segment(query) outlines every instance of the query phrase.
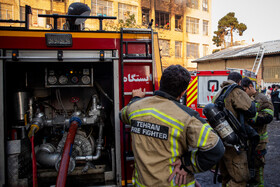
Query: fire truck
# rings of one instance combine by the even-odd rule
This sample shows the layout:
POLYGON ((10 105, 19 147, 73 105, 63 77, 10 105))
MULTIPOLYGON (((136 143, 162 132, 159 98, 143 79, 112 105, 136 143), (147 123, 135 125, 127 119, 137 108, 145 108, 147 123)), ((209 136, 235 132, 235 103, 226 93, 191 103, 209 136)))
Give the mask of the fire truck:
POLYGON ((117 32, 103 31, 102 24, 103 19, 116 19, 115 17, 101 16, 89 16, 91 10, 80 3, 75 3, 69 6, 68 15, 38 15, 42 17, 49 17, 55 20, 52 30, 29 30, 29 19, 30 7, 26 6, 26 21, 8 20, 1 20, 1 22, 20 23, 26 27, 0 27, 0 34, 0 158, 0 186, 60 186, 130 186, 133 167, 133 155, 130 148, 129 133, 129 127, 121 123, 119 119, 119 112, 131 99, 132 89, 145 88, 148 96, 153 94, 154 90, 159 88, 159 81, 162 71, 157 34, 151 29, 138 29, 124 28, 117 32), (82 29, 85 19, 99 19, 99 31, 86 31, 82 29), (66 18, 67 24, 64 30, 57 30, 57 19, 66 18))
POLYGON ((228 68, 227 70, 202 71, 197 71, 191 72, 191 80, 186 93, 185 99, 181 100, 185 105, 199 112, 199 113, 201 117, 206 118, 204 114, 203 115, 203 110, 204 106, 212 102, 212 100, 216 94, 220 91, 222 82, 227 80, 227 76, 232 72, 236 72, 240 73, 243 77, 247 77, 251 79, 255 87, 256 87, 257 78, 255 74, 251 71, 250 71, 243 69, 232 68, 228 68))

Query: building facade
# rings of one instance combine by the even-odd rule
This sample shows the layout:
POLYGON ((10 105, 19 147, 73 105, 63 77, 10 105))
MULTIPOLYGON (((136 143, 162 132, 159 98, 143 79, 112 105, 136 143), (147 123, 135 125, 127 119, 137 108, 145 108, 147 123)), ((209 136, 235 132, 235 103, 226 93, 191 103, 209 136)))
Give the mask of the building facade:
MULTIPOLYGON (((25 20, 25 5, 32 6, 32 14, 30 17, 30 28, 35 29, 43 29, 52 28, 53 22, 50 18, 44 18, 38 17, 38 14, 66 14, 70 4, 74 2, 79 2, 87 4, 91 9, 91 15, 117 16, 117 20, 113 21, 105 21, 104 26, 117 24, 122 20, 128 19, 130 15, 134 15, 137 27, 147 27, 152 18, 154 20, 153 27, 159 34, 159 43, 161 50, 163 68, 165 68, 172 64, 179 64, 190 70, 196 69, 196 63, 191 63, 192 60, 199 58, 211 53, 212 49, 211 22, 211 16, 212 0, 0 0, 0 19, 4 19, 25 20)), ((88 19, 85 24, 85 30, 97 30, 99 27, 98 21, 88 19)), ((62 29, 66 19, 58 19, 58 28, 62 29)), ((0 25, 7 25, 7 23, 0 23, 0 25)), ((20 25, 13 23, 14 27, 20 25)), ((8 25, 12 25, 10 22, 8 25)))

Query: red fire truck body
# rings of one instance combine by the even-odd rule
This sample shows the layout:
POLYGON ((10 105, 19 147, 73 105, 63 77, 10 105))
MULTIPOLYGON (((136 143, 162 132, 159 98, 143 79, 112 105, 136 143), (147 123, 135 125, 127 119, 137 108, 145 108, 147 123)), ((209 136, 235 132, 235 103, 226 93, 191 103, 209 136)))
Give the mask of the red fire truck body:
POLYGON ((213 97, 220 91, 222 82, 227 80, 227 76, 232 72, 234 71, 239 73, 244 77, 248 77, 252 80, 255 85, 256 83, 256 76, 250 71, 242 69, 227 69, 229 70, 202 71, 192 72, 191 80, 189 85, 187 89, 186 100, 186 105, 191 108, 199 112, 200 116, 205 117, 203 114, 203 110, 204 106, 212 102, 213 97))
POLYGON ((133 167, 133 162, 129 142, 129 132, 119 119, 119 110, 129 102, 132 89, 141 88, 146 88, 146 95, 152 95, 153 91, 158 88, 161 74, 161 66, 157 34, 150 29, 124 29, 120 32, 88 31, 35 30, 12 28, 5 28, 0 30, 0 86, 0 137, 0 186, 28 186, 32 184, 32 169, 31 146, 27 135, 32 125, 39 129, 34 136, 34 140, 37 163, 37 180, 39 186, 47 186, 54 185, 57 180, 63 158, 61 156, 67 141, 67 132, 73 116, 79 118, 81 125, 77 130, 75 140, 71 145, 67 178, 60 179, 68 186, 106 186, 121 186, 131 183, 131 178, 133 167))

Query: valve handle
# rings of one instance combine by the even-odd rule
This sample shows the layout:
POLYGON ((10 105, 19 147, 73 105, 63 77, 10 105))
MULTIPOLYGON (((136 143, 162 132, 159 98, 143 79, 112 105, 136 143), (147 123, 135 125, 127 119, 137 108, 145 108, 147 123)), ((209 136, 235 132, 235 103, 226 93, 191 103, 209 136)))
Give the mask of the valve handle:
POLYGON ((80 97, 79 99, 79 97, 72 97, 71 100, 72 103, 76 103, 79 102, 80 97))

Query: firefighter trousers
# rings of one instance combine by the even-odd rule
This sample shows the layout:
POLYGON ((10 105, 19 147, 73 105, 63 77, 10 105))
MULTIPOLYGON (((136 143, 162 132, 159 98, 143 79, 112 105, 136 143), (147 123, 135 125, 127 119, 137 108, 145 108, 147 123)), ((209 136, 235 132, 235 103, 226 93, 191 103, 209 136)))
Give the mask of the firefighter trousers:
POLYGON ((222 186, 225 187, 246 187, 247 183, 248 180, 249 182, 250 176, 248 166, 247 155, 246 151, 242 150, 238 155, 236 151, 233 147, 230 147, 226 146, 226 151, 221 161, 220 162, 220 171, 223 179, 222 180, 222 186))
POLYGON ((264 187, 264 171, 265 159, 266 149, 262 149, 264 150, 258 150, 256 151, 255 166, 255 177, 249 181, 252 181, 250 185, 251 186, 264 187))

